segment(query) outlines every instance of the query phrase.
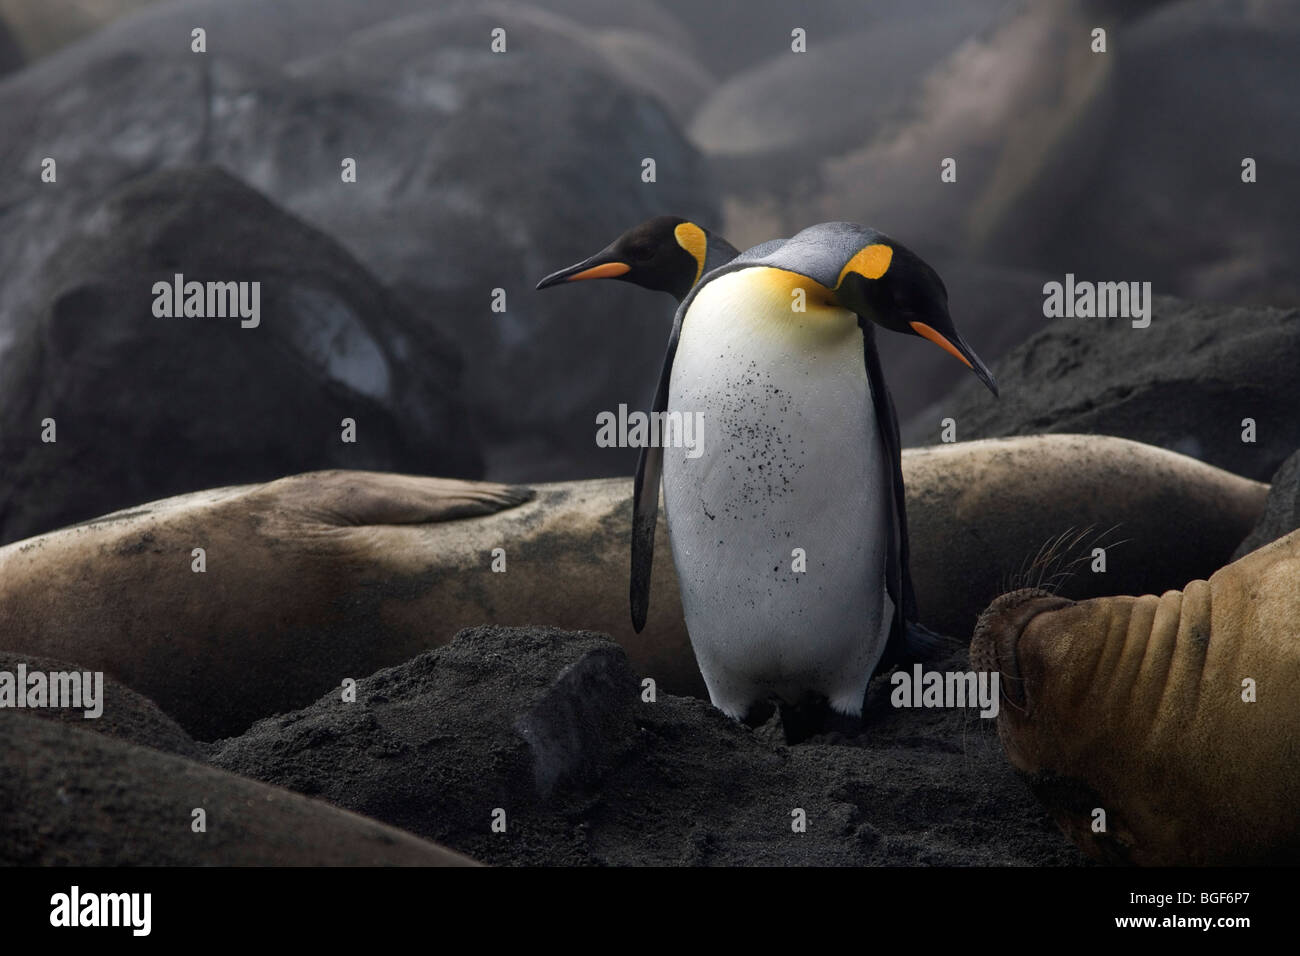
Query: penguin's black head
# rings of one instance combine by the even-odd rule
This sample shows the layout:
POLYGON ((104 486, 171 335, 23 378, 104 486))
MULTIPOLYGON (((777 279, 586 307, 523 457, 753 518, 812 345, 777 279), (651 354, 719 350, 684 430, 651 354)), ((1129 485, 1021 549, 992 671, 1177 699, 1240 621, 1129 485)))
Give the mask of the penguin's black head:
POLYGON ((536 287, 542 289, 568 282, 601 278, 621 279, 649 289, 668 292, 680 301, 687 295, 702 273, 708 252, 709 236, 703 228, 684 218, 673 216, 658 216, 644 222, 625 233, 604 249, 587 259, 547 276, 536 287))
POLYGON ((991 372, 957 331, 949 313, 946 287, 935 270, 908 249, 876 232, 848 258, 837 277, 833 295, 841 305, 891 331, 923 337, 942 348, 970 368, 994 395, 998 394, 997 384, 991 372))

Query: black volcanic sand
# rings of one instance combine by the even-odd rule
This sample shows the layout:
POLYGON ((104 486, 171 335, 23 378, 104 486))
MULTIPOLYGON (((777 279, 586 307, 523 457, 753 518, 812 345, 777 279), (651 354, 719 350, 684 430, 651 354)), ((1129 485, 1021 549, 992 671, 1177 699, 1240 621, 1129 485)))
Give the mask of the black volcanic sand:
MULTIPOLYGON (((831 733, 791 747, 784 744, 777 716, 755 731, 729 719, 703 701, 664 695, 645 703, 622 649, 603 635, 543 628, 480 627, 461 632, 451 644, 359 681, 354 704, 333 693, 301 711, 260 721, 242 736, 217 742, 212 761, 224 769, 280 785, 398 826, 493 864, 933 864, 937 865, 1078 864, 1084 859, 1056 829, 1005 761, 992 722, 971 711, 893 709, 884 679, 872 684, 866 730, 852 737, 831 733), (807 811, 807 832, 792 832, 793 809, 807 811), (491 823, 496 808, 506 811, 506 833, 493 833, 491 823)), ((932 669, 965 669, 965 650, 932 669)))

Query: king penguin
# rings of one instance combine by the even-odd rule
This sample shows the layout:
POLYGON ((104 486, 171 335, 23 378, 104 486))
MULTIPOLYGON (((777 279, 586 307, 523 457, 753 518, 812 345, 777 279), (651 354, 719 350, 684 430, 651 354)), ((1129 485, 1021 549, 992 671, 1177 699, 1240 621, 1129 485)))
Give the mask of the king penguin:
POLYGON ((713 705, 738 720, 771 698, 792 704, 811 695, 846 717, 861 718, 867 684, 878 668, 908 657, 909 636, 924 639, 924 629, 915 628, 897 419, 875 347, 874 326, 927 339, 959 359, 996 395, 994 376, 956 331, 948 312, 946 289, 936 271, 905 247, 868 227, 827 222, 749 250, 703 276, 682 299, 677 311, 654 403, 654 412, 702 416, 701 448, 642 447, 634 488, 631 600, 633 623, 639 632, 645 623, 661 477, 668 530, 688 632, 713 705))
POLYGON ((545 277, 536 285, 539 290, 574 281, 602 278, 620 279, 653 290, 668 292, 680 303, 703 275, 731 261, 739 251, 725 240, 690 220, 677 216, 664 215, 652 218, 627 231, 604 249, 589 258, 545 277))

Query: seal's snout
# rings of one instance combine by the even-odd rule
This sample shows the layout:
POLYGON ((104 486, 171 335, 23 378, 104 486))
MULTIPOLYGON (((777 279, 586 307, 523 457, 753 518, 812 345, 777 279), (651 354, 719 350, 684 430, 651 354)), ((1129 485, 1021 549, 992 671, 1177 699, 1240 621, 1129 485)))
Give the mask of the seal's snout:
POLYGON ((1001 595, 988 606, 978 619, 970 650, 971 665, 978 671, 999 672, 1003 696, 1020 711, 1027 709, 1027 698, 1018 653, 1019 640, 1030 621, 1040 613, 1071 606, 1073 602, 1037 588, 1026 588, 1001 595))

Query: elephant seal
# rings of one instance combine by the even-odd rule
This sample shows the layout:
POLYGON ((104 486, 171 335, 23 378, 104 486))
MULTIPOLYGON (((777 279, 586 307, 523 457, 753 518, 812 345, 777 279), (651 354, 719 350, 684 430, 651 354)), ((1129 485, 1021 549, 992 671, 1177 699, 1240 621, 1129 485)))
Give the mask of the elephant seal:
POLYGON ((360 678, 446 642, 461 628, 486 623, 522 625, 538 622, 607 632, 625 645, 641 674, 655 677, 663 688, 690 694, 703 690, 681 619, 671 561, 661 561, 653 583, 658 602, 643 634, 634 634, 626 605, 631 482, 616 479, 545 486, 538 491, 495 484, 357 471, 328 471, 169 498, 0 548, 0 650, 75 661, 84 668, 102 670, 154 701, 198 740, 238 734, 258 718, 305 706, 349 677, 360 678), (195 572, 195 548, 204 548, 205 571, 195 572))
POLYGON ((912 550, 912 573, 922 623, 942 633, 967 640, 983 607, 1000 594, 1043 545, 1071 531, 1079 537, 1081 561, 1067 581, 1058 580, 1058 593, 1071 598, 1164 591, 1221 568, 1264 511, 1269 486, 1221 470, 1182 455, 1129 440, 1093 435, 1043 435, 949 444, 902 452, 912 550), (1092 546, 1105 547, 1105 572, 1093 570, 1092 546))
MULTIPOLYGON (((329 471, 169 498, 0 548, 0 650, 45 656, 103 670, 148 697, 200 741, 237 734, 259 718, 304 706, 350 677, 359 678, 445 643, 465 626, 542 624, 607 633, 626 648, 637 680, 652 678, 663 692, 703 697, 704 689, 683 621, 674 568, 661 522, 646 628, 635 633, 627 606, 632 481, 607 479, 539 485, 532 491, 500 485, 357 471, 329 471), (205 548, 206 572, 192 571, 198 547, 205 548)), ((1106 574, 1076 574, 1070 595, 1162 589, 1219 568, 1262 511, 1267 488, 1172 453, 1115 438, 1054 435, 1003 439, 903 451, 915 583, 923 623, 964 639, 982 608, 1001 591, 1000 569, 1069 527, 1119 524, 1135 542, 1111 555, 1106 574)))
POLYGON ((1008 758, 1065 831, 1085 852, 1102 861, 1150 865, 1226 865, 1300 862, 1300 662, 1300 532, 1294 532, 1200 580, 1161 595, 1106 597, 1077 602, 1029 588, 1000 596, 981 616, 970 651, 976 669, 1001 672, 1005 698, 998 717, 999 734, 1008 758), (1105 830, 1094 830, 1097 809, 1105 811, 1105 830))
MULTIPOLYGON (((98 701, 100 713, 94 719, 86 719, 84 709, 54 706, 15 710, 19 714, 69 725, 201 762, 207 758, 207 748, 196 743, 177 723, 152 701, 109 677, 102 681, 102 698, 98 701)), ((0 682, 35 672, 47 674, 85 673, 90 669, 76 664, 29 655, 16 655, 0 650, 0 682)))
POLYGON ((475 861, 444 846, 336 806, 191 760, 71 725, 0 710, 0 850, 0 866, 473 866, 475 861), (196 809, 204 810, 204 832, 192 831, 196 809))

